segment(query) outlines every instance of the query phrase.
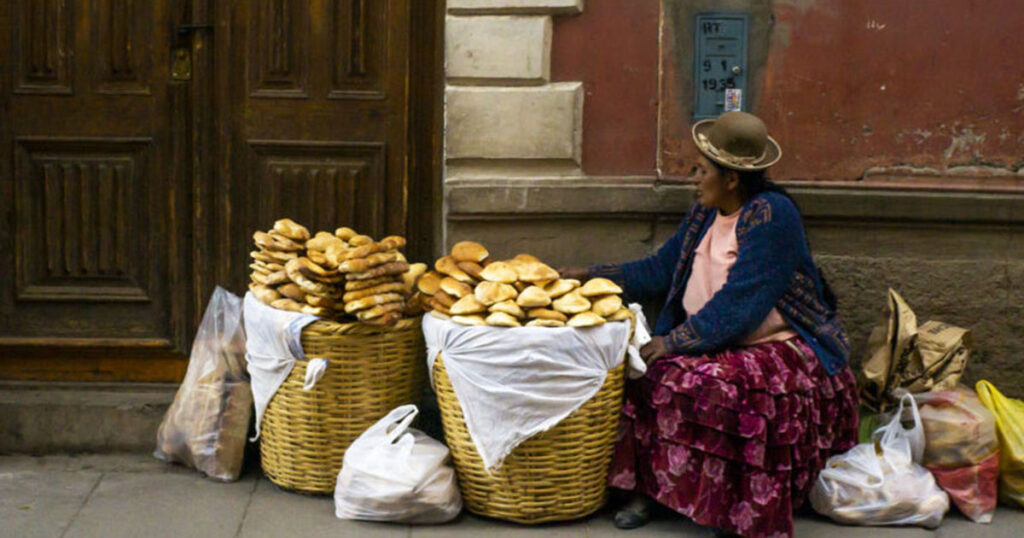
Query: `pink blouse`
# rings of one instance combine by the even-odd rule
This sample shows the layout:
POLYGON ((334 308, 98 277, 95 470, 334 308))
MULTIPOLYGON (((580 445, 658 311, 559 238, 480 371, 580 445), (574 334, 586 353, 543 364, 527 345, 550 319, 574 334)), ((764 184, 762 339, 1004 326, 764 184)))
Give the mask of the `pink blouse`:
MULTIPOLYGON (((738 251, 738 244, 735 229, 741 210, 731 215, 716 214, 715 219, 694 252, 693 264, 683 297, 683 305, 688 316, 695 315, 726 282, 730 268, 734 265, 738 251)), ((758 328, 743 340, 742 345, 751 345, 766 342, 787 340, 798 335, 781 316, 777 309, 773 308, 758 328)))

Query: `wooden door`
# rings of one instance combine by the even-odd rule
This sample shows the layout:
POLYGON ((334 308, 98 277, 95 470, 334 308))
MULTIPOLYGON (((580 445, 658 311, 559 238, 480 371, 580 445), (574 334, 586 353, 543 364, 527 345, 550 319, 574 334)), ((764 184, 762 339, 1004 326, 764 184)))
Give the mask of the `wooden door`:
POLYGON ((0 379, 173 381, 181 378, 194 331, 215 284, 244 294, 252 232, 286 215, 315 229, 331 230, 345 224, 371 234, 401 233, 410 237, 411 258, 431 258, 439 194, 442 1, 409 0, 11 0, 0 5, 0 379))
POLYGON ((224 228, 229 231, 220 248, 231 255, 223 259, 224 277, 238 288, 245 286, 252 231, 268 229, 277 218, 289 217, 316 231, 347 225, 373 236, 408 233, 409 213, 410 0, 247 0, 218 3, 216 47, 223 52, 214 70, 217 77, 219 176, 224 183, 220 201, 224 228))
POLYGON ((184 228, 188 218, 184 196, 186 141, 180 118, 185 116, 168 72, 173 0, 12 0, 0 5, 0 68, 2 72, 0 142, 0 356, 8 373, 16 366, 21 373, 51 369, 78 370, 81 377, 97 377, 118 358, 181 354, 190 339, 187 268, 190 246, 184 228), (70 359, 55 367, 42 358, 70 359), (103 356, 107 366, 86 359, 103 356))

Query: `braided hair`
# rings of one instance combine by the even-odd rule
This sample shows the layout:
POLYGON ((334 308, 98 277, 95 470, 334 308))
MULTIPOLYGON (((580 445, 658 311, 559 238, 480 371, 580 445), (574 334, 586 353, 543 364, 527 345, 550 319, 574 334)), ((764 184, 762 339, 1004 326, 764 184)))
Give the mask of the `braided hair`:
MULTIPOLYGON (((737 174, 744 201, 764 192, 774 192, 785 196, 795 207, 803 223, 803 217, 798 204, 784 187, 776 183, 766 176, 766 170, 758 170, 746 171, 731 169, 709 159, 721 176, 731 171, 737 174)), ((824 299, 829 307, 833 310, 838 309, 838 299, 819 266, 818 269, 819 277, 822 283, 824 299)), ((809 238, 805 235, 809 252, 810 248, 809 238)))

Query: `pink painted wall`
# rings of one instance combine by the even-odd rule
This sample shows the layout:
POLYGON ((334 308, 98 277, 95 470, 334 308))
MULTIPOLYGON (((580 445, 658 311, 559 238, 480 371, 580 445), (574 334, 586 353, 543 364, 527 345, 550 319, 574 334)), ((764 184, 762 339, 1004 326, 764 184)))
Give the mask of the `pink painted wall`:
MULTIPOLYGON (((972 172, 948 168, 968 165, 982 166, 980 176, 999 175, 1016 188, 1024 188, 1024 173, 1014 174, 1024 163, 1024 5, 1016 0, 775 0, 766 62, 754 83, 757 90, 755 113, 762 116, 786 153, 772 174, 778 179, 847 182, 861 179, 869 168, 903 166, 915 174, 928 167, 933 187, 972 172)), ((694 156, 684 104, 693 99, 688 86, 683 88, 691 68, 688 58, 677 58, 669 24, 664 27, 659 60, 657 19, 662 3, 656 0, 587 0, 583 14, 556 18, 552 66, 552 79, 585 81, 583 170, 593 175, 654 174, 655 153, 660 158, 662 175, 668 179, 686 176, 694 156), (663 69, 659 91, 658 64, 663 69)))

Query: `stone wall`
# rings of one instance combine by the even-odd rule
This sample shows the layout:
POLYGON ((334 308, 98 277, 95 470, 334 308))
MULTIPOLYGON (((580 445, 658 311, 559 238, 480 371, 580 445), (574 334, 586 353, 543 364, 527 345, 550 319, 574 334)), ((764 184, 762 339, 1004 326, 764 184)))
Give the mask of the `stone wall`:
MULTIPOLYGON (((774 10, 787 17, 789 31, 817 9, 829 9, 835 2, 704 2, 593 0, 587 2, 494 0, 488 2, 450 1, 447 23, 447 81, 444 233, 446 246, 463 239, 481 240, 499 257, 529 251, 556 265, 624 261, 650 255, 675 229, 692 198, 692 188, 679 179, 687 152, 668 136, 689 129, 674 85, 686 77, 664 65, 680 59, 672 44, 650 40, 669 39, 682 43, 669 19, 684 20, 706 4, 737 9, 754 6, 751 58, 779 63, 784 59, 772 21, 774 10), (652 3, 660 6, 660 17, 652 15, 652 3), (615 147, 620 132, 624 148, 615 147), (631 32, 616 40, 616 32, 631 32), (679 18, 671 13, 690 10, 679 18)), ((1024 285, 1024 183, 984 165, 968 170, 954 166, 927 177, 919 170, 899 171, 899 156, 888 155, 885 167, 882 181, 868 169, 862 178, 812 178, 820 181, 789 184, 804 213, 815 255, 838 295, 854 345, 853 360, 858 363, 866 353, 866 337, 883 312, 887 288, 898 289, 923 321, 935 318, 973 329, 977 350, 968 369, 968 379, 990 378, 1011 395, 1024 396, 1024 285), (949 177, 969 177, 973 182, 953 184, 949 177)), ((779 99, 794 88, 766 75, 767 64, 759 66, 753 94, 771 91, 779 99)))

